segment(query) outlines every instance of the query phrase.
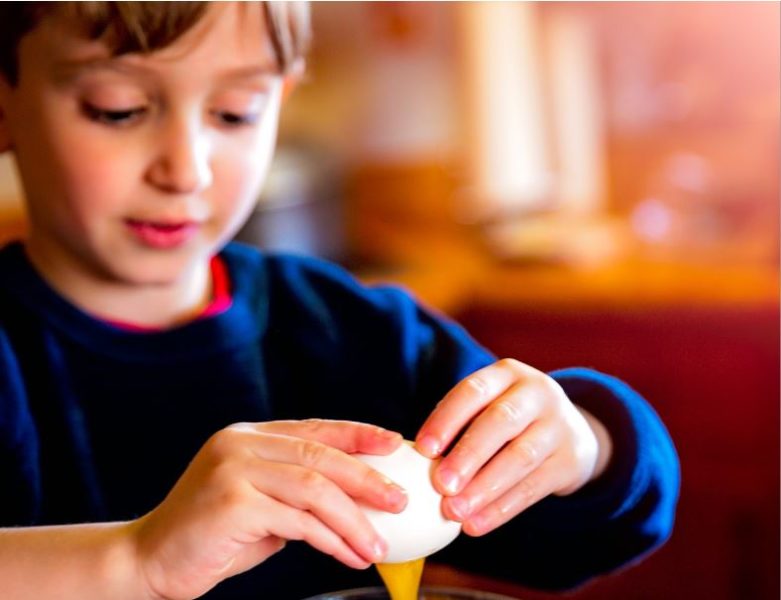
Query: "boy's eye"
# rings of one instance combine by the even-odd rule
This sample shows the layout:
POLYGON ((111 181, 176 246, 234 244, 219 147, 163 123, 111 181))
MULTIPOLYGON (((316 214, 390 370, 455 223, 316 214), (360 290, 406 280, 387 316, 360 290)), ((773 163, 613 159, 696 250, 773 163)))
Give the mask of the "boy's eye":
POLYGON ((256 113, 237 113, 226 111, 215 111, 214 114, 221 123, 230 127, 234 127, 248 125, 252 125, 256 123, 258 116, 256 113))
POLYGON ((104 109, 87 103, 83 103, 83 109, 88 118, 97 122, 116 126, 127 125, 133 123, 145 113, 147 109, 144 107, 133 107, 119 110, 113 109, 104 109))

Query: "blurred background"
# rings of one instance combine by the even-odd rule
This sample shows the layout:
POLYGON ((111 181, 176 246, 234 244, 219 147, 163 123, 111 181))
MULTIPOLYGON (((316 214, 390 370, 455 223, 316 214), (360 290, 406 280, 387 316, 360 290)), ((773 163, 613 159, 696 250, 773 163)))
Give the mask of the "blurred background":
MULTIPOLYGON (((257 209, 238 238, 263 247, 321 256, 343 264, 365 281, 403 284, 428 305, 459 320, 489 349, 545 369, 571 365, 590 366, 621 376, 648 398, 667 424, 682 458, 683 484, 676 530, 668 545, 642 563, 572 594, 572 599, 705 598, 714 599, 779 598, 779 131, 780 95, 779 3, 504 3, 313 3, 315 39, 306 77, 284 110, 277 156, 257 209)), ((23 212, 9 160, 0 161, 0 242, 24 234, 23 212)), ((549 596, 431 564, 425 576, 431 581, 474 586, 531 599, 549 596)))

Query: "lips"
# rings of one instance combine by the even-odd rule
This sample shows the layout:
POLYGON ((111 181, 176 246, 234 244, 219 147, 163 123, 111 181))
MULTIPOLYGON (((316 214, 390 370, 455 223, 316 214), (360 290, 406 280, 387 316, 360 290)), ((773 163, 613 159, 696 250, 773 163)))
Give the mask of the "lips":
POLYGON ((183 245, 196 235, 200 227, 198 222, 188 220, 175 222, 161 221, 152 221, 132 219, 126 219, 125 223, 132 235, 145 246, 156 249, 172 249, 183 245))

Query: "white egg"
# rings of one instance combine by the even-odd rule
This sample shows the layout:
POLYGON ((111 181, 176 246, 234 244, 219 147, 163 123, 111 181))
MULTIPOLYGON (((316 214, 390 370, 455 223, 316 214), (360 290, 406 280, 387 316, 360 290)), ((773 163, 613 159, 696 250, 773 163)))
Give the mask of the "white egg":
POLYGON ((395 452, 384 456, 357 454, 359 459, 386 476, 406 490, 409 503, 401 513, 391 513, 363 505, 362 509, 377 532, 388 543, 388 553, 382 562, 389 563, 406 562, 430 555, 446 546, 457 537, 461 529, 461 524, 447 519, 441 513, 441 496, 432 486, 431 475, 435 462, 417 452, 411 443, 403 443, 395 452))

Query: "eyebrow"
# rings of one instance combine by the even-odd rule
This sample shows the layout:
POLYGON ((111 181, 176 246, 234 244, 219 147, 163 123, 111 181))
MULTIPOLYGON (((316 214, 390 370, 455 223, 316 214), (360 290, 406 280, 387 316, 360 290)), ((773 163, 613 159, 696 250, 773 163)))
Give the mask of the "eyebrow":
POLYGON ((219 78, 225 80, 236 80, 253 79, 273 75, 281 75, 279 68, 274 64, 270 65, 256 65, 225 70, 219 74, 219 78))
POLYGON ((52 71, 56 78, 61 81, 65 81, 73 79, 85 73, 101 70, 107 70, 119 72, 125 74, 147 74, 147 70, 139 67, 136 67, 107 58, 99 59, 73 60, 63 60, 54 62, 52 66, 52 71))
MULTIPOLYGON (((119 60, 115 57, 105 57, 105 58, 74 60, 63 60, 54 63, 53 70, 57 80, 69 80, 77 77, 84 73, 102 70, 114 71, 126 75, 131 75, 147 77, 157 72, 153 69, 119 60)), ((227 69, 218 73, 217 78, 223 81, 238 81, 254 79, 281 74, 276 64, 266 64, 227 69)))

